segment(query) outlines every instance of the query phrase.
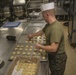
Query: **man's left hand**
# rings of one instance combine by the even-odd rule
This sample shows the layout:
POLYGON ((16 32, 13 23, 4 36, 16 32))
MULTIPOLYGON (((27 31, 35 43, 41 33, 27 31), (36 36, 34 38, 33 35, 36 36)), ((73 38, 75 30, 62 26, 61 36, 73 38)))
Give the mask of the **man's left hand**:
POLYGON ((41 44, 38 44, 38 43, 34 46, 38 49, 41 49, 41 44))

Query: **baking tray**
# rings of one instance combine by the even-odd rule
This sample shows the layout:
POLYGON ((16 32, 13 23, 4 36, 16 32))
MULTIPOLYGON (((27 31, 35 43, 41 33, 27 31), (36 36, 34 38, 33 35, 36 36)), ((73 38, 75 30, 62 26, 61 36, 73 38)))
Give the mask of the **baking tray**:
POLYGON ((48 59, 47 52, 46 51, 41 49, 39 50, 35 48, 32 53, 32 57, 39 58, 41 62, 42 61, 47 61, 48 59))
POLYGON ((21 35, 21 36, 18 41, 18 43, 32 43, 30 44, 35 43, 41 43, 41 44, 45 43, 46 39, 45 41, 45 35, 39 36, 37 36, 33 37, 29 42, 28 35, 21 35))
POLYGON ((17 27, 22 23, 20 22, 8 22, 4 24, 3 27, 4 28, 10 28, 17 27))
POLYGON ((40 63, 38 58, 31 58, 31 59, 27 57, 16 57, 11 64, 7 70, 6 74, 4 75, 37 75, 39 70, 40 63), (33 72, 33 74, 29 74, 32 73, 33 72))
POLYGON ((19 56, 23 56, 31 58, 32 57, 40 58, 40 61, 47 61, 48 57, 47 56, 47 52, 46 54, 45 50, 41 50, 40 48, 40 50, 36 49, 34 44, 22 44, 24 43, 20 44, 22 43, 17 43, 14 47, 12 53, 11 51, 9 60, 12 61, 15 57, 19 56))
POLYGON ((9 60, 13 60, 16 56, 22 56, 31 57, 33 55, 31 55, 33 51, 34 47, 34 44, 29 44, 17 43, 14 47, 12 53, 11 51, 9 60))
POLYGON ((41 31, 43 27, 41 26, 34 26, 30 25, 32 26, 27 26, 24 30, 22 34, 32 34, 38 32, 40 29, 41 31))

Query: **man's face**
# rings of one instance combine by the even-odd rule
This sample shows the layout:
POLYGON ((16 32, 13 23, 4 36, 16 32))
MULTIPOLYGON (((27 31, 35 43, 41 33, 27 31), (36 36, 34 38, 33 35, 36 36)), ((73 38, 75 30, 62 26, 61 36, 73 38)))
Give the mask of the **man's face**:
POLYGON ((42 12, 42 15, 45 21, 48 22, 48 17, 46 13, 42 12))

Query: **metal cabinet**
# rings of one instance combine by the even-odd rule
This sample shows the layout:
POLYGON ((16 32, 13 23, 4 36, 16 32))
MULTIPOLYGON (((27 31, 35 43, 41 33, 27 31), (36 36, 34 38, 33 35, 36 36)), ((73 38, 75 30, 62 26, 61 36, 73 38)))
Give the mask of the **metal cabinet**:
POLYGON ((76 0, 70 0, 70 11, 72 12, 76 12, 76 0))
POLYGON ((70 15, 69 26, 68 30, 69 38, 71 44, 76 44, 76 38, 75 40, 76 36, 76 0, 70 0, 70 15))

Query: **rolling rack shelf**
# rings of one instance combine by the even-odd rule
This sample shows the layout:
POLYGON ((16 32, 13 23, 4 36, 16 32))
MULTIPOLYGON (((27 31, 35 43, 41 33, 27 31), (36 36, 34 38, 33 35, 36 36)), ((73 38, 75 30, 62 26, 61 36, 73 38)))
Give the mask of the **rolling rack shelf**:
MULTIPOLYGON (((37 0, 39 1, 35 0, 28 0, 27 3, 27 13, 28 17, 32 17, 29 15, 34 12, 33 11, 38 12, 42 11, 40 9, 41 2, 42 4, 44 2, 44 0, 37 0)), ((33 14, 33 16, 34 16, 34 15, 33 14)))

